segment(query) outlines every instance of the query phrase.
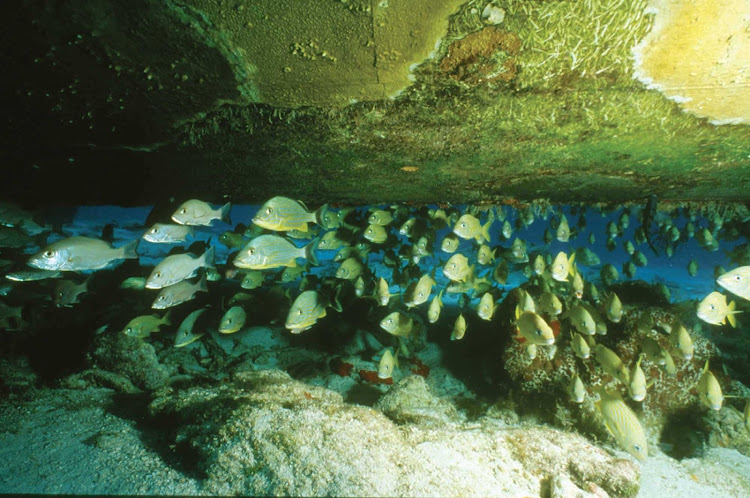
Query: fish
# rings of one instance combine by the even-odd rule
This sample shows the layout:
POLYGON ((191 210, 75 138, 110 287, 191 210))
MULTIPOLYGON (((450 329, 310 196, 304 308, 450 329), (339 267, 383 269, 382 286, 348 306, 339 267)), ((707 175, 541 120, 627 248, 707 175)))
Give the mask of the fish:
POLYGON ((598 289, 593 282, 586 282, 585 295, 591 302, 599 303, 600 298, 598 289))
POLYGON ((181 204, 171 216, 172 221, 181 225, 196 226, 209 226, 215 220, 222 220, 231 225, 230 213, 231 207, 230 201, 218 209, 214 209, 207 203, 197 199, 191 199, 181 204))
POLYGON ((601 264, 601 260, 597 254, 587 247, 582 247, 575 250, 577 264, 588 266, 597 266, 601 264))
POLYGON ((353 281, 357 279, 363 272, 364 268, 362 264, 358 259, 350 257, 341 263, 335 274, 336 278, 348 280, 353 281))
POLYGON ((737 325, 735 315, 742 312, 735 310, 735 304, 734 300, 727 304, 726 297, 718 291, 714 291, 705 297, 699 304, 697 308, 697 317, 707 323, 717 325, 722 325, 727 322, 736 329, 737 325))
POLYGON ((597 330, 595 321, 588 309, 584 307, 581 303, 575 303, 563 316, 563 318, 568 318, 573 326, 579 333, 587 335, 595 335, 597 330))
POLYGON ((479 247, 477 257, 477 262, 482 265, 489 265, 494 262, 495 258, 496 249, 491 250, 489 246, 482 243, 479 247))
POLYGON ((596 307, 584 301, 580 301, 578 304, 584 308, 589 314, 594 322, 595 326, 595 330, 596 334, 601 335, 606 335, 608 330, 605 320, 599 312, 596 307))
POLYGON ((429 299, 432 288, 436 283, 432 275, 425 274, 416 282, 414 282, 408 286, 404 294, 404 303, 409 309, 424 303, 429 299))
POLYGON ((219 237, 218 241, 231 250, 241 248, 245 244, 245 240, 242 234, 236 233, 229 231, 224 231, 219 237))
POLYGON ((533 311, 523 311, 518 307, 516 307, 516 320, 515 324, 521 337, 532 344, 545 345, 552 345, 555 341, 554 334, 552 329, 543 318, 538 315, 533 311))
POLYGON ((220 321, 218 331, 223 334, 229 334, 237 332, 242 329, 246 322, 247 316, 245 309, 241 306, 236 305, 231 307, 225 312, 220 321))
POLYGON ((665 358, 667 352, 660 345, 657 341, 650 337, 644 337, 641 341, 641 348, 647 359, 657 365, 661 366, 665 365, 667 360, 665 358))
POLYGON ((453 233, 464 239, 475 239, 477 242, 490 241, 489 228, 494 220, 490 216, 490 218, 485 225, 481 225, 480 221, 475 217, 470 214, 463 214, 457 221, 453 229, 453 233))
POLYGON ((166 244, 181 243, 187 241, 188 237, 194 237, 195 232, 193 227, 184 225, 174 224, 155 223, 154 225, 143 234, 142 239, 152 243, 161 243, 166 244))
POLYGON ((546 264, 543 257, 539 254, 537 254, 532 263, 532 267, 533 271, 536 275, 542 275, 546 268, 546 264))
POLYGON ((378 283, 376 294, 376 298, 380 306, 387 306, 390 301, 391 296, 390 291, 390 287, 387 281, 382 277, 380 277, 378 283))
POLYGON ((493 317, 494 313, 497 308, 495 301, 492 295, 488 292, 483 294, 477 307, 477 314, 482 320, 491 321, 493 317))
POLYGON ((531 295, 522 288, 518 287, 516 290, 518 300, 517 307, 522 311, 536 311, 536 306, 534 301, 531 295))
POLYGON ((108 243, 99 239, 80 236, 73 236, 52 243, 31 257, 26 263, 30 266, 39 270, 62 271, 76 271, 97 270, 105 268, 114 262, 124 259, 138 259, 136 250, 139 240, 135 240, 123 246, 116 248, 111 247, 108 243))
POLYGON ((701 376, 699 379, 697 387, 699 398, 702 403, 709 408, 717 411, 721 409, 724 398, 721 387, 716 378, 709 369, 709 360, 706 360, 701 376))
POLYGON ((355 295, 358 297, 363 297, 365 293, 366 289, 366 285, 365 281, 361 275, 356 278, 356 279, 354 283, 355 295))
POLYGON ((589 244, 591 244, 591 245, 595 244, 596 238, 593 232, 591 232, 588 239, 589 244))
POLYGON ((347 235, 351 232, 340 230, 334 230, 325 233, 320 239, 318 249, 323 250, 334 250, 351 245, 347 235))
POLYGON ((429 233, 423 235, 419 238, 417 242, 414 246, 416 253, 421 256, 428 256, 432 254, 432 247, 434 243, 434 234, 429 233))
POLYGON ((441 246, 441 251, 451 254, 455 253, 459 246, 460 242, 458 236, 454 233, 448 233, 443 239, 441 246))
POLYGON ((611 322, 615 323, 619 323, 622 319, 623 312, 622 309, 622 304, 619 298, 615 292, 610 292, 607 296, 605 303, 606 316, 611 322))
MULTIPOLYGON (((367 260, 367 254, 369 253, 371 245, 367 245, 362 247, 361 249, 357 247, 347 246, 341 247, 332 260, 335 262, 342 262, 350 257, 354 257, 364 262, 368 261, 367 260)), ((391 264, 386 261, 387 257, 384 254, 384 263, 388 265, 391 264)), ((321 242, 322 245, 322 239, 321 242)))
POLYGON ((630 378, 628 370, 618 355, 610 349, 598 343, 594 348, 594 357, 604 370, 625 385, 629 385, 630 378))
POLYGON ((675 375, 676 371, 676 366, 672 357, 668 351, 664 350, 664 364, 659 366, 663 370, 669 375, 675 375))
POLYGON ((584 287, 584 282, 580 272, 574 270, 573 277, 571 284, 571 290, 575 297, 582 300, 584 287))
POLYGON ((631 260, 636 266, 641 267, 647 266, 648 261, 647 260, 646 256, 640 251, 636 250, 633 255, 632 254, 631 260))
POLYGON ((312 265, 317 265, 317 260, 315 252, 318 246, 318 239, 314 240, 305 246, 298 248, 290 241, 277 235, 269 234, 259 236, 249 241, 247 245, 237 253, 233 261, 234 266, 243 269, 259 270, 275 268, 284 266, 291 267, 297 266, 296 258, 307 259, 312 265))
POLYGON ((171 326, 170 317, 171 312, 167 312, 162 318, 155 315, 143 315, 136 317, 129 321, 127 325, 123 328, 122 333, 130 337, 141 338, 146 338, 152 333, 156 331, 163 325, 171 326))
POLYGON ((623 264, 623 272, 626 276, 627 277, 631 279, 635 278, 636 271, 636 267, 634 263, 632 261, 628 261, 623 264))
POLYGON ((568 275, 573 275, 573 265, 575 258, 575 252, 568 258, 566 252, 560 251, 555 258, 551 266, 551 274, 552 278, 558 281, 564 282, 568 282, 568 275))
POLYGON ((241 281, 240 287, 244 289, 254 289, 259 287, 263 284, 265 276, 261 271, 257 270, 251 270, 246 272, 241 281))
POLYGON ((600 393, 600 399, 596 404, 606 427, 621 447, 640 461, 645 461, 648 455, 646 435, 636 415, 623 400, 619 393, 610 393, 603 390, 600 393))
POLYGON ((12 272, 5 275, 5 278, 12 281, 22 282, 35 281, 60 278, 63 274, 59 271, 53 270, 21 270, 23 271, 12 272))
POLYGON ((627 254, 631 256, 634 255, 635 251, 635 247, 632 242, 633 241, 627 240, 623 243, 623 246, 627 254))
POLYGON ((120 285, 120 289, 131 289, 140 290, 145 289, 146 282, 146 278, 142 277, 129 277, 123 281, 120 285))
POLYGON ((529 360, 533 360, 536 358, 538 350, 536 344, 530 343, 524 348, 524 353, 525 351, 526 355, 529 360))
POLYGON ((562 214, 560 222, 557 227, 555 235, 558 241, 563 242, 568 242, 570 237, 570 228, 566 217, 562 214))
POLYGON ((501 260, 495 267, 492 274, 492 277, 495 282, 500 285, 505 285, 507 281, 509 275, 509 271, 508 264, 505 260, 501 260))
POLYGON ((693 342, 686 328, 682 324, 678 324, 673 326, 669 336, 669 341, 672 346, 681 356, 684 360, 688 360, 692 359, 694 350, 693 342))
POLYGON ((637 402, 643 401, 646 397, 647 383, 645 375, 640 365, 645 354, 640 354, 630 374, 630 382, 628 386, 628 392, 631 398, 632 399, 637 402))
POLYGON ((172 255, 165 258, 153 269, 146 281, 146 289, 160 289, 172 285, 196 275, 200 268, 215 268, 214 263, 215 250, 213 246, 206 250, 202 256, 197 257, 189 253, 172 255))
POLYGON ((716 279, 716 281, 721 287, 738 296, 746 300, 750 300, 750 266, 741 266, 723 274, 716 279))
POLYGON ((510 256, 512 262, 517 263, 525 263, 529 261, 526 245, 526 243, 523 239, 517 238, 511 243, 510 256))
POLYGON ((346 225, 345 220, 348 215, 353 211, 353 208, 345 208, 347 209, 342 209, 337 212, 329 209, 323 210, 320 215, 321 225, 325 230, 330 230, 335 229, 342 225, 346 225))
POLYGON ((504 220, 504 221, 501 228, 501 232, 502 236, 506 239, 510 239, 512 235, 513 231, 513 229, 511 225, 508 220, 504 220))
POLYGON ((561 302, 557 295, 550 291, 544 291, 538 299, 538 306, 540 313, 550 316, 556 316, 561 314, 563 310, 561 302))
POLYGON ((381 244, 387 241, 388 235, 384 226, 380 225, 370 224, 366 229, 363 235, 365 239, 366 239, 375 244, 381 244))
POLYGON ((466 321, 463 314, 459 314, 456 320, 450 337, 452 341, 460 340, 464 337, 467 327, 466 321))
POLYGON ((197 292, 207 292, 208 290, 206 283, 206 279, 204 274, 199 281, 194 283, 187 280, 182 281, 161 289, 158 295, 152 304, 152 309, 165 309, 192 300, 197 292))
POLYGON ((472 279, 474 267, 468 265, 468 259, 463 255, 459 253, 456 253, 447 261, 443 268, 444 275, 453 282, 465 282, 472 279))
POLYGON ((582 359, 588 359, 590 356, 590 346, 586 341, 581 334, 577 333, 573 333, 571 341, 571 346, 576 356, 582 359))
POLYGON ((308 223, 315 223, 322 225, 321 215, 328 209, 327 205, 322 206, 319 210, 312 212, 308 211, 304 205, 297 201, 281 196, 277 196, 270 199, 263 204, 251 221, 253 224, 265 229, 275 231, 280 231, 299 230, 303 232, 308 232, 308 223))
POLYGON ((603 266, 600 271, 600 277, 605 286, 608 287, 615 283, 615 282, 619 280, 619 273, 617 269, 613 265, 608 263, 603 266))
POLYGON ((205 333, 205 331, 196 333, 194 330, 198 318, 205 312, 207 308, 201 308, 194 311, 187 315, 178 328, 175 338, 174 347, 184 347, 194 342, 202 337, 205 333))
POLYGON ((585 400, 586 392, 585 387, 578 374, 575 374, 572 379, 570 384, 568 388, 568 392, 572 401, 579 404, 585 400))
POLYGON ((398 337, 408 337, 413 332, 415 327, 413 319, 397 311, 394 311, 381 320, 379 325, 382 329, 391 334, 398 337))
POLYGON ((57 308, 66 307, 71 307, 78 302, 80 295, 86 293, 88 290, 88 286, 91 280, 92 276, 90 276, 83 282, 77 285, 74 281, 64 280, 58 281, 55 287, 53 297, 53 302, 57 308))
POLYGON ((379 379, 390 379, 395 369, 398 365, 398 358, 399 350, 397 350, 395 356, 393 354, 389 347, 382 355, 378 365, 377 375, 379 379))
POLYGON ((285 283, 292 282, 300 278, 300 276, 309 271, 309 264, 306 263, 304 266, 285 267, 281 273, 280 278, 280 282, 285 283))
POLYGON ((442 288, 438 295, 433 298, 429 305, 427 315, 429 323, 435 323, 438 321, 441 310, 443 306, 442 298, 443 292, 442 288))
POLYGON ((338 300, 339 286, 333 299, 324 293, 319 292, 315 290, 308 290, 301 293, 293 302, 287 315, 285 326, 292 334, 298 334, 311 328, 320 319, 327 315, 326 309, 330 307, 339 312, 342 310, 341 306, 338 300))
POLYGON ((382 210, 375 210, 368 218, 368 223, 372 225, 382 226, 386 226, 390 224, 394 219, 392 214, 388 211, 382 210))

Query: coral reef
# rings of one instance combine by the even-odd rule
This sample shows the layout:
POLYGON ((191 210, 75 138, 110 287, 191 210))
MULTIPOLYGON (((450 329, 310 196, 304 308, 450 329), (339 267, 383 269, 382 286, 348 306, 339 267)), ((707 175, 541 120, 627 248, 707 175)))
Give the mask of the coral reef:
POLYGON ((464 38, 453 42, 448 48, 448 54, 441 60, 439 67, 441 71, 457 81, 462 81, 468 84, 476 84, 496 81, 509 82, 516 76, 516 64, 512 56, 516 56, 522 43, 516 34, 493 26, 489 26, 477 32, 469 34, 464 38), (505 52, 505 56, 499 56, 497 52, 505 52))

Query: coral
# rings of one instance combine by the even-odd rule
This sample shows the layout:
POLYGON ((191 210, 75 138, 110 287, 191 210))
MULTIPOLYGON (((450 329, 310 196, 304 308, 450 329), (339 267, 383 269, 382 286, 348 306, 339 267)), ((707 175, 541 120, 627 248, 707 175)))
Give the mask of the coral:
POLYGON ((410 369, 411 373, 418 375, 424 378, 428 377, 430 370, 430 368, 419 360, 416 356, 411 358, 404 359, 404 361, 409 363, 413 365, 410 369))
POLYGON ((377 371, 373 371, 361 369, 358 373, 361 379, 366 382, 372 384, 381 384, 392 385, 394 380, 391 377, 384 379, 379 378, 377 371))
POLYGON ((516 62, 510 56, 516 55, 521 45, 520 40, 516 34, 493 26, 489 26, 477 32, 469 34, 464 38, 453 42, 448 49, 448 53, 441 61, 439 65, 440 71, 452 78, 473 85, 489 82, 498 81, 508 82, 516 76, 516 62))
POLYGON ((334 373, 342 377, 346 377, 350 376, 354 367, 353 364, 346 362, 339 358, 334 358, 330 363, 331 369, 334 373))

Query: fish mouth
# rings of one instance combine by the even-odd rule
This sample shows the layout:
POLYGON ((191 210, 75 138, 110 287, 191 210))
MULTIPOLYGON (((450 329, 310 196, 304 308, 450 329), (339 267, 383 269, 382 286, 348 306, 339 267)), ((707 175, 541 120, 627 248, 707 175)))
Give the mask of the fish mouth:
POLYGON ((550 338, 546 340, 544 344, 549 345, 554 344, 555 339, 554 338, 550 338))
POLYGON ((273 230, 269 223, 260 218, 256 217, 252 219, 252 223, 262 228, 266 229, 273 230))

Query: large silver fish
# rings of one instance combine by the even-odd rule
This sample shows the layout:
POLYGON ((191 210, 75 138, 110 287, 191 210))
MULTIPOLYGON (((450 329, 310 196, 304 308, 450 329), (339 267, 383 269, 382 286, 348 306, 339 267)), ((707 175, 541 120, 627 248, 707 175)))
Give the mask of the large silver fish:
POLYGON ((136 251, 138 241, 136 240, 118 248, 113 248, 105 241, 98 239, 80 236, 74 236, 60 240, 49 245, 31 257, 28 261, 28 265, 41 270, 73 271, 96 270, 109 266, 112 262, 123 259, 138 259, 136 251))

